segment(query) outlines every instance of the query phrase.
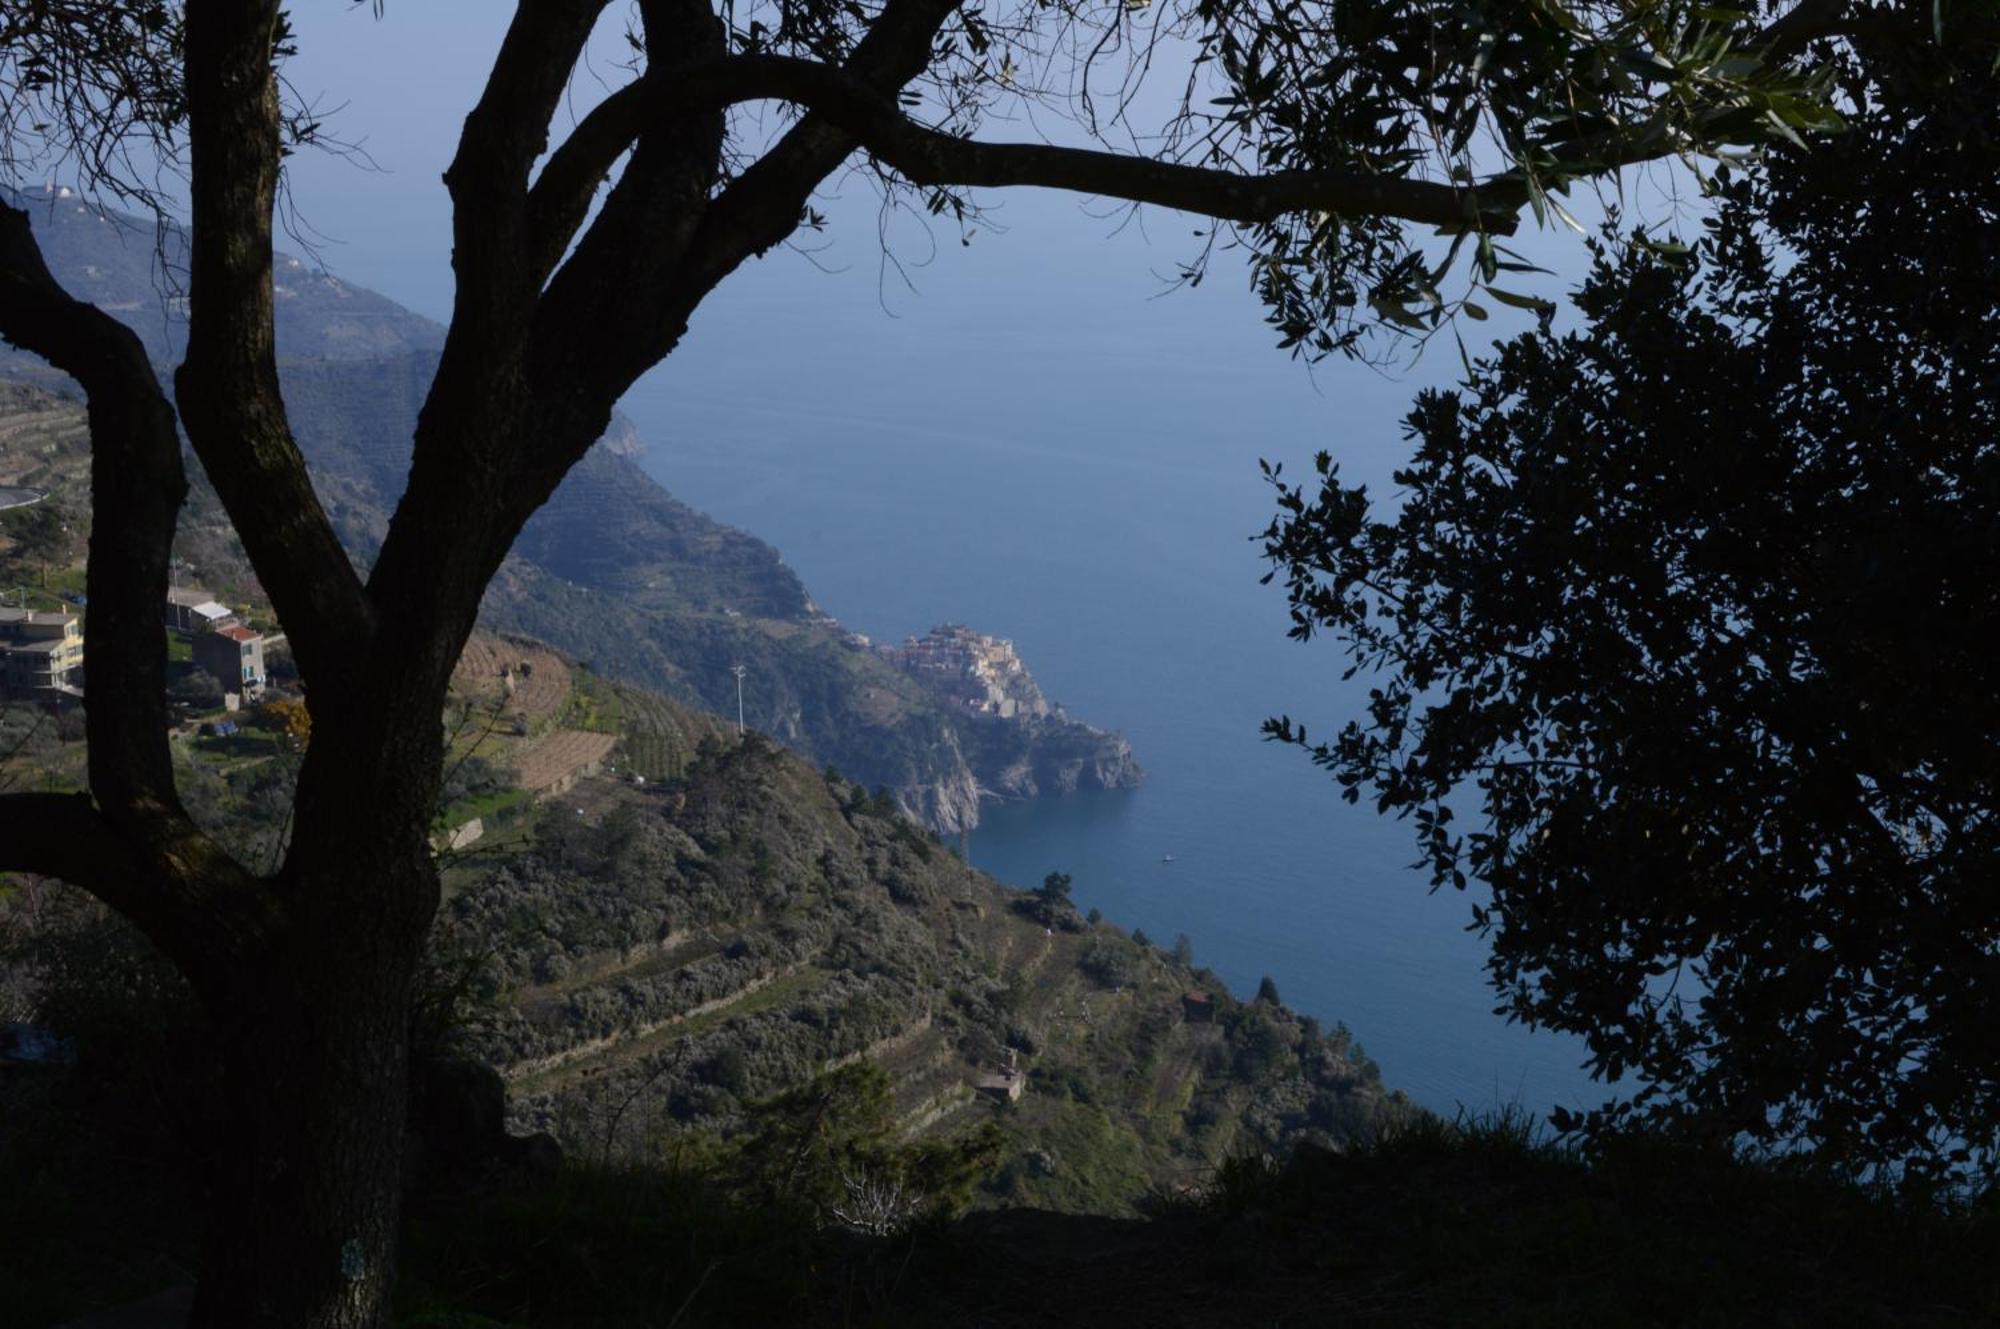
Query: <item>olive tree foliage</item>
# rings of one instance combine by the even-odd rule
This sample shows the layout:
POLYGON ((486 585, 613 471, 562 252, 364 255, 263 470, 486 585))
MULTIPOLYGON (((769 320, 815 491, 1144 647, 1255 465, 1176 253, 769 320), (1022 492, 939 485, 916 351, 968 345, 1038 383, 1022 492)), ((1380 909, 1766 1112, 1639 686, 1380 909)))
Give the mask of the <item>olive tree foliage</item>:
MULTIPOLYGON (((146 209, 164 219, 174 197, 185 189, 184 133, 188 111, 182 65, 185 19, 181 0, 21 0, 0 12, 0 182, 33 183, 45 175, 74 177, 88 189, 146 209)), ((287 145, 315 144, 346 152, 347 146, 328 136, 314 106, 287 94, 278 111, 287 145)), ((273 52, 280 59, 292 53, 291 35, 280 16, 273 52)))
POLYGON ((380 1325, 393 1287, 412 988, 440 885, 427 838, 443 780, 439 722, 451 673, 490 580, 525 522, 605 430, 618 397, 677 346, 696 307, 739 266, 820 221, 811 200, 837 171, 868 171, 896 198, 947 216, 970 214, 985 190, 1038 185, 1214 218, 1188 278, 1225 245, 1245 252, 1281 339, 1303 355, 1349 350, 1378 319, 1420 334, 1461 307, 1439 289, 1455 254, 1473 282, 1496 280, 1501 237, 1529 213, 1551 216, 1562 188, 1625 163, 1779 139, 1833 123, 1801 50, 1870 7, 1827 0, 1721 9, 1673 0, 1012 0, 982 7, 950 0, 519 0, 444 179, 453 205, 454 313, 415 433, 409 477, 375 561, 363 572, 340 545, 296 445, 279 388, 273 327, 272 234, 286 152, 320 137, 318 121, 285 92, 281 66, 294 41, 278 0, 119 4, 25 0, 0 15, 0 161, 20 179, 54 170, 161 205, 160 170, 188 204, 188 346, 167 393, 133 333, 53 280, 23 209, 0 204, 0 334, 72 376, 87 396, 92 443, 87 794, 0 795, 0 867, 72 880, 133 920, 185 976, 220 1033, 230 1113, 215 1174, 196 1321, 204 1325, 380 1325), (311 712, 289 839, 275 868, 243 863, 188 815, 169 760, 160 605, 183 495, 182 431, 218 494, 287 634, 311 712), (573 120, 566 112, 602 26, 624 23, 625 80, 573 120), (1149 74, 1174 80, 1168 96, 1139 95, 1149 74), (1022 140, 1055 116, 1063 142, 1022 140))
POLYGON ((1458 391, 1424 394, 1407 420, 1415 455, 1395 477, 1400 502, 1380 505, 1322 454, 1314 485, 1281 488, 1267 549, 1289 593, 1297 638, 1330 633, 1372 683, 1366 711, 1325 742, 1280 719, 1269 732, 1305 745, 1346 791, 1412 820, 1435 886, 1484 885, 1474 920, 1491 940, 1490 974, 1512 1017, 1582 1034, 1604 1079, 1633 1073, 1643 1086, 1586 1124, 1632 1123, 1810 1147, 1828 1161, 1962 1179, 1993 1175, 2000 1133, 2000 667, 2000 90, 1992 26, 1937 38, 1929 13, 1875 22, 1835 62, 1850 133, 1717 178, 1712 212, 1692 242, 1608 230, 1577 300, 1579 327, 1509 340, 1458 391))
POLYGON ((161 0, 113 6, 90 0, 28 0, 0 11, 0 171, 13 180, 32 179, 39 170, 69 163, 84 177, 126 198, 143 192, 153 170, 152 154, 143 150, 184 122, 186 110, 178 60, 182 29, 180 6, 161 0))

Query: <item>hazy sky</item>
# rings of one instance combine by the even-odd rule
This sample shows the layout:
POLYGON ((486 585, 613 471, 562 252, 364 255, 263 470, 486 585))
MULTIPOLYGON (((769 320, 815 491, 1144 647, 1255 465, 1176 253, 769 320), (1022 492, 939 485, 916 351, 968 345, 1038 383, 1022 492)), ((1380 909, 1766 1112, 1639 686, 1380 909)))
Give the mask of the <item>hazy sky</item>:
MULTIPOLYGON (((819 411, 836 399, 850 418, 954 421, 1013 407, 1030 394, 1045 408, 1101 416, 1106 428, 1146 427, 1157 384, 1194 375, 1212 378, 1243 406, 1241 427, 1271 441, 1270 454, 1300 459, 1326 444, 1333 424, 1345 439, 1380 439, 1379 462, 1355 461, 1367 474, 1384 475, 1399 447, 1397 424, 1416 385, 1455 376, 1458 354, 1447 340, 1414 369, 1389 375, 1342 363, 1309 373, 1277 351, 1239 268, 1224 260, 1200 289, 1169 292, 1164 277, 1193 252, 1195 219, 1155 210, 1125 225, 1102 203, 1028 191, 988 196, 1004 234, 983 229, 961 247, 955 227, 896 226, 892 250, 905 264, 901 276, 884 262, 875 196, 854 181, 823 205, 835 224, 811 259, 786 249, 746 266, 703 307, 683 348, 639 390, 704 395, 716 406, 733 399, 819 411)), ((450 308, 449 215, 440 177, 512 7, 494 0, 393 0, 379 21, 367 7, 328 3, 296 7, 301 52, 286 70, 297 90, 326 109, 332 135, 362 145, 377 169, 317 153, 300 154, 291 167, 295 202, 330 269, 442 320, 450 308)), ((1568 235, 1530 238, 1531 247, 1559 253, 1576 247, 1568 235)), ((597 91, 586 79, 575 92, 581 110, 597 91)), ((1473 330, 1487 333, 1510 326, 1498 319, 1473 330)))

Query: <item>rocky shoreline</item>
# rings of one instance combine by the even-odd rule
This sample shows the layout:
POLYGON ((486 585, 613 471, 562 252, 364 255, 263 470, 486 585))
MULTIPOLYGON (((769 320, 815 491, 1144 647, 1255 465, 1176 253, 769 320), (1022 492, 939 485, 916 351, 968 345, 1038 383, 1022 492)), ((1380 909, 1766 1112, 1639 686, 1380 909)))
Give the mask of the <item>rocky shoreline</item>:
POLYGON ((1137 786, 1145 776, 1124 737, 1071 719, 1061 708, 1049 702, 1011 641, 985 635, 959 624, 944 624, 897 647, 880 647, 856 637, 854 644, 877 652, 963 716, 953 727, 952 744, 961 768, 940 779, 907 781, 894 792, 906 812, 934 830, 955 835, 977 827, 981 804, 1137 786))
POLYGON ((1144 781, 1144 772, 1123 735, 1066 719, 992 720, 966 726, 972 751, 957 746, 958 769, 937 779, 909 781, 891 791, 907 815, 941 834, 960 834, 977 828, 983 804, 1136 787, 1144 781))

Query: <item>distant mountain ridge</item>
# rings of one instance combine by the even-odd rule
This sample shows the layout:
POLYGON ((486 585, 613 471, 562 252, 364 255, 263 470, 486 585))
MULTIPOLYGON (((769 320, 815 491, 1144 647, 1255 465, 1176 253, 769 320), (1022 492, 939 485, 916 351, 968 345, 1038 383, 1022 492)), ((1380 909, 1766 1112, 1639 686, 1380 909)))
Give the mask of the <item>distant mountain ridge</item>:
MULTIPOLYGON (((681 504, 634 462, 643 445, 630 421, 621 416, 529 523, 487 595, 483 617, 490 626, 550 640, 607 672, 715 712, 735 715, 737 664, 748 670, 745 715, 750 724, 869 787, 887 787, 905 810, 935 830, 957 832, 977 824, 981 801, 1136 784, 1143 776, 1124 739, 1056 714, 1009 719, 970 713, 960 701, 864 648, 818 607, 773 547, 681 504)), ((283 388, 295 432, 337 532, 359 560, 371 560, 406 477, 412 433, 445 336, 438 323, 282 253, 277 260, 277 338, 283 388)), ((127 321, 162 366, 176 358, 184 335, 184 305, 171 284, 185 240, 179 231, 98 208, 64 190, 7 191, 9 202, 27 209, 52 269, 68 288, 127 321)), ((0 347, 0 373, 54 387, 62 381, 37 359, 0 347)))
MULTIPOLYGON (((110 312, 135 329, 156 364, 177 363, 185 343, 185 298, 178 286, 188 264, 183 230, 95 205, 65 187, 20 190, 0 184, 0 199, 28 212, 49 268, 72 294, 110 312)), ((278 253, 274 278, 277 344, 281 359, 369 359, 442 349, 445 331, 440 325, 368 289, 346 283, 307 258, 278 253)), ((0 366, 11 358, 39 366, 40 362, 0 345, 0 366)))

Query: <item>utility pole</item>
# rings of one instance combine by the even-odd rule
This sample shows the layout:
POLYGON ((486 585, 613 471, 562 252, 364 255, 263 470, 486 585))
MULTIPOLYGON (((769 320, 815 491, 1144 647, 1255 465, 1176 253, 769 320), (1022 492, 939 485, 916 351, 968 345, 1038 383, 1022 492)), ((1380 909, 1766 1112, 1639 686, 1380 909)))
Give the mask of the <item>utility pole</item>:
POLYGON ((732 666, 731 671, 736 681, 738 708, 738 733, 739 741, 743 738, 745 729, 744 720, 743 683, 747 670, 744 665, 739 664, 732 666))

